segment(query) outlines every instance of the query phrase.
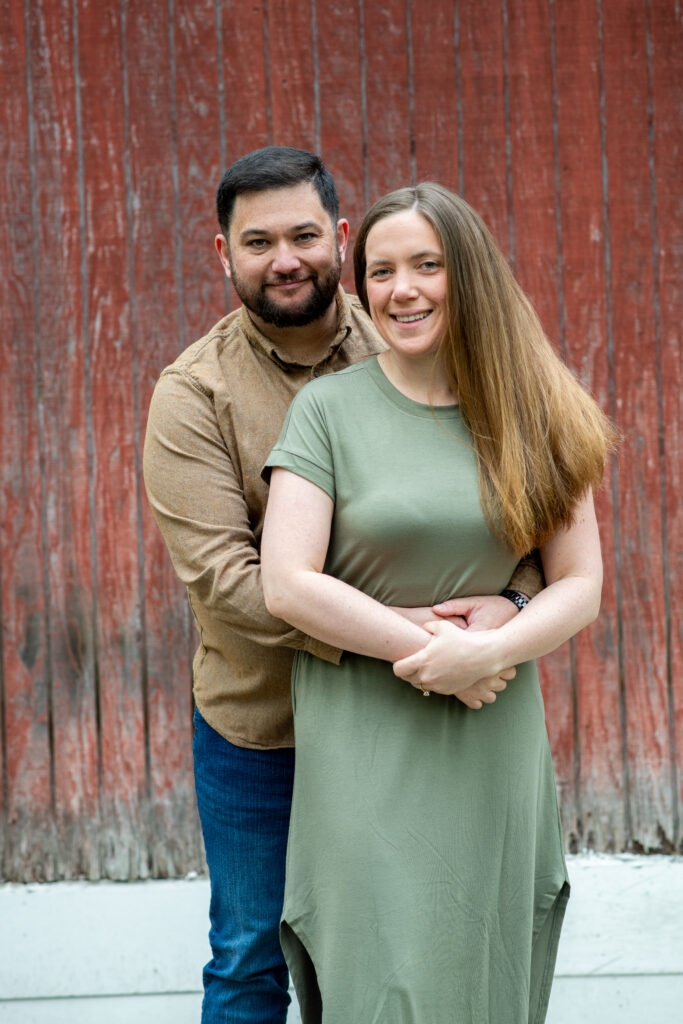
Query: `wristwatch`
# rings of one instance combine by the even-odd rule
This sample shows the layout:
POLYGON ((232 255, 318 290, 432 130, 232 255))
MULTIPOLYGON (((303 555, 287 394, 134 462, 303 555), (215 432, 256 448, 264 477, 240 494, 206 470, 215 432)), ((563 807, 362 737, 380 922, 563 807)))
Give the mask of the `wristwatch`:
POLYGON ((509 589, 505 589, 498 595, 506 598, 516 605, 517 608, 521 611, 528 604, 529 600, 526 596, 516 591, 509 589))

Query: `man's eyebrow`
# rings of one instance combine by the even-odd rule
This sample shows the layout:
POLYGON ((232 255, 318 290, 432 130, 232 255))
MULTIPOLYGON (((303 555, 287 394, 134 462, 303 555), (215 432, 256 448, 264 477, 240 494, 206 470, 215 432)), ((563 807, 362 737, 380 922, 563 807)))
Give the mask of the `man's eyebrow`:
MULTIPOLYGON (((245 239, 251 236, 267 237, 271 235, 271 231, 267 229, 263 229, 256 227, 249 227, 241 232, 240 238, 245 239)), ((322 227, 319 222, 313 220, 292 226, 289 230, 293 233, 301 232, 312 228, 321 231, 322 227)))

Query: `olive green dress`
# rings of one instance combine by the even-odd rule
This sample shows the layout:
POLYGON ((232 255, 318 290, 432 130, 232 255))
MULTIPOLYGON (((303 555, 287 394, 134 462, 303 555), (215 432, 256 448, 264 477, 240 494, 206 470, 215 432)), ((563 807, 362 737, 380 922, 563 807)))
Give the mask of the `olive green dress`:
MULTIPOLYGON (((569 893, 553 773, 535 664, 526 663, 494 704, 473 712, 454 697, 428 697, 393 675, 391 663, 346 653, 338 666, 299 651, 293 671, 296 767, 281 936, 306 1024, 540 1024, 545 1018, 562 920, 569 893)), ((508 581, 518 559, 490 530, 481 511, 475 458, 457 406, 431 408, 406 398, 390 384, 375 358, 309 384, 295 399, 267 466, 284 466, 320 486, 336 502, 326 570, 387 605, 423 606, 454 596, 499 592, 508 581)))

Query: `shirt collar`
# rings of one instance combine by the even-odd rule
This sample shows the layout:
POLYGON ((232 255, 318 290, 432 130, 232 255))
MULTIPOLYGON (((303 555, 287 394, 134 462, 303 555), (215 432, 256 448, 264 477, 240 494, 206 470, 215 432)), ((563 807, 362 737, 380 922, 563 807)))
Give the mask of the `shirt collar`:
MULTIPOLYGON (((243 333, 251 345, 262 350, 264 354, 286 372, 312 368, 311 364, 297 362, 283 349, 276 345, 262 333, 251 318, 246 308, 241 306, 240 322, 243 333)), ((339 286, 335 298, 337 309, 337 325, 334 339, 327 353, 314 365, 319 366, 331 359, 348 337, 352 329, 349 300, 341 286, 339 286)))

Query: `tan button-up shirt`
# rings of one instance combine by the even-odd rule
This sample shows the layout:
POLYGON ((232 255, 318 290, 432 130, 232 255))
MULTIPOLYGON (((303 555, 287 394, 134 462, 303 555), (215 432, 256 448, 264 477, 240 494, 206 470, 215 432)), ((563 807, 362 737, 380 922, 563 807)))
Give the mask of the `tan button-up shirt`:
MULTIPOLYGON (((244 308, 229 314, 162 372, 151 401, 144 452, 144 475, 149 501, 170 553, 175 570, 186 587, 201 639, 193 661, 194 697, 201 714, 210 725, 235 745, 256 748, 286 747, 294 744, 290 683, 294 651, 301 648, 329 661, 339 661, 340 653, 268 614, 261 589, 259 548, 268 494, 260 472, 277 438, 293 395, 312 377, 338 370, 386 348, 362 308, 360 301, 338 289, 338 330, 327 355, 312 367, 295 362, 257 330, 244 308)), ((531 597, 541 588, 538 571, 520 566, 509 584, 531 597)))
POLYGON ((338 290, 338 323, 336 335, 327 355, 313 367, 295 363, 259 331, 243 308, 228 315, 162 372, 151 401, 144 452, 144 478, 150 504, 170 552, 175 571, 186 586, 201 640, 193 664, 195 702, 206 721, 231 742, 256 749, 294 745, 290 681, 294 650, 304 649, 336 662, 341 654, 267 613, 261 587, 259 551, 268 491, 260 471, 278 436, 290 401, 310 378, 335 371, 377 353, 385 347, 356 298, 338 290))

